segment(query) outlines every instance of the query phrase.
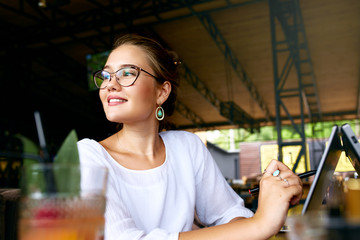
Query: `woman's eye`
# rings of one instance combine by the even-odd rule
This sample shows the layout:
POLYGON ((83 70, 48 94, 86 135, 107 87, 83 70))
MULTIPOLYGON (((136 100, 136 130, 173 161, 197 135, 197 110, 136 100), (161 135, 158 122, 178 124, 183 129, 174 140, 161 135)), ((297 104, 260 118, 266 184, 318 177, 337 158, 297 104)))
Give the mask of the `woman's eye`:
POLYGON ((101 73, 103 80, 109 80, 110 78, 110 74, 106 72, 102 72, 102 75, 101 73))
POLYGON ((129 71, 125 71, 124 74, 124 76, 132 76, 133 74, 129 71))
POLYGON ((125 69, 123 70, 121 75, 124 77, 132 77, 136 76, 136 71, 132 69, 125 69))

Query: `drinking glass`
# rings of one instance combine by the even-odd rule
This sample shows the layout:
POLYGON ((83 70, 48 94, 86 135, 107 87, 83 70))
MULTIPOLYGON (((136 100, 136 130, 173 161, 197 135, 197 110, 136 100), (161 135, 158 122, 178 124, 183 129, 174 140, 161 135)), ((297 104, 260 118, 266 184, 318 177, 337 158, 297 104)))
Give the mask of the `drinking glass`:
POLYGON ((360 226, 360 179, 350 178, 345 182, 346 198, 346 215, 347 219, 351 224, 355 224, 359 226, 360 226))
POLYGON ((33 164, 24 167, 21 178, 21 186, 22 196, 20 202, 19 235, 20 240, 46 240, 50 239, 55 240, 99 240, 104 238, 104 216, 106 201, 105 195, 107 180, 107 169, 103 167, 87 165, 54 163, 50 164, 33 164))
POLYGON ((287 232, 287 239, 290 240, 326 240, 328 239, 326 227, 327 221, 327 217, 326 212, 322 210, 323 211, 308 213, 304 215, 295 215, 288 217, 286 223, 290 230, 287 232))

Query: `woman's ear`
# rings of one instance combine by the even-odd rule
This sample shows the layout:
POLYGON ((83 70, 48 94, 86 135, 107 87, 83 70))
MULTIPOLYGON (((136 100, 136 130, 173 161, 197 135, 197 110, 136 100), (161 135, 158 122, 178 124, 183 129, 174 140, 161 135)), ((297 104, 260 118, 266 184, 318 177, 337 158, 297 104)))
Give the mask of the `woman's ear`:
POLYGON ((168 81, 166 81, 160 86, 159 91, 157 102, 160 105, 164 103, 167 99, 169 96, 171 92, 171 83, 168 81))

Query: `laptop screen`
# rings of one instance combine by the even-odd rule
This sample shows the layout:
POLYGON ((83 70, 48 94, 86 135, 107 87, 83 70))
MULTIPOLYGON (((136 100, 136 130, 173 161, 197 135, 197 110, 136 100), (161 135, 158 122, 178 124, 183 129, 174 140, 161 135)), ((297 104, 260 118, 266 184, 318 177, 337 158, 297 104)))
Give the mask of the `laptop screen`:
POLYGON ((326 190, 329 186, 331 178, 332 177, 343 149, 340 138, 338 125, 333 127, 333 128, 327 145, 320 161, 316 174, 312 183, 307 197, 304 204, 302 211, 302 215, 308 212, 320 210, 321 206, 323 202, 326 190))
POLYGON ((341 128, 343 145, 345 153, 348 159, 349 159, 358 175, 360 176, 360 144, 355 134, 351 128, 352 127, 348 124, 344 124, 341 128))

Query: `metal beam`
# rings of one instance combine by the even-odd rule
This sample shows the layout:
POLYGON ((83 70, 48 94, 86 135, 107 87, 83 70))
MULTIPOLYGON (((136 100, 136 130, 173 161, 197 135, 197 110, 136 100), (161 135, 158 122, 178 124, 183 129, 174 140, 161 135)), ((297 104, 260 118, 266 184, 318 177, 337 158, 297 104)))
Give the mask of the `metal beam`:
POLYGON ((183 78, 190 84, 207 100, 217 109, 222 116, 228 119, 231 124, 236 125, 247 128, 254 128, 259 126, 254 119, 248 114, 233 102, 223 102, 219 99, 217 97, 205 84, 205 83, 200 80, 185 64, 183 64, 184 72, 183 78))
MULTIPOLYGON (((133 24, 137 20, 148 19, 144 25, 152 25, 194 16, 191 11, 186 12, 182 11, 178 11, 179 13, 170 17, 164 17, 164 13, 184 9, 188 9, 189 6, 196 6, 211 2, 215 2, 218 0, 171 0, 135 1, 110 1, 110 4, 104 5, 102 1, 88 0, 98 7, 81 13, 72 15, 56 7, 40 10, 48 15, 51 10, 51 18, 45 22, 44 16, 36 16, 31 13, 25 12, 24 4, 24 0, 20 0, 17 9, 6 4, 0 3, 0 7, 26 17, 37 23, 30 26, 23 30, 29 44, 37 44, 41 42, 45 39, 51 40, 59 38, 63 38, 65 31, 67 36, 74 36, 79 33, 93 31, 93 30, 104 31, 100 29, 110 26, 116 26, 117 31, 121 31, 129 28, 129 24, 133 24), (55 25, 60 29, 53 29, 55 25)), ((233 4, 227 1, 223 6, 213 5, 217 7, 197 12, 200 14, 205 14, 264 1, 265 0, 249 0, 244 2, 233 4)))
MULTIPOLYGON (((251 132, 255 128, 259 128, 259 124, 248 114, 242 109, 233 102, 223 102, 208 88, 204 82, 199 79, 197 75, 193 73, 187 65, 182 61, 183 74, 182 77, 210 103, 214 107, 219 111, 219 114, 228 119, 229 123, 236 125, 240 127, 249 128, 251 132)), ((187 118, 193 122, 197 126, 201 128, 205 125, 204 121, 199 117, 193 117, 196 116, 194 113, 189 114, 190 110, 189 108, 185 109, 179 105, 179 110, 183 112, 183 116, 187 118)), ((156 32, 152 31, 152 34, 157 37, 155 38, 164 45, 167 49, 171 49, 167 45, 156 32)))
POLYGON ((193 87, 212 105, 220 112, 220 108, 221 100, 208 88, 204 82, 199 79, 197 75, 192 72, 188 66, 184 63, 182 63, 182 66, 184 70, 182 77, 193 87))
POLYGON ((300 145, 301 149, 293 168, 294 172, 297 167, 302 156, 305 160, 305 169, 307 169, 306 140, 304 126, 305 121, 304 106, 308 111, 308 117, 310 122, 318 122, 321 118, 321 110, 317 92, 317 88, 306 38, 305 31, 298 0, 274 0, 269 1, 272 44, 275 93, 276 117, 276 122, 278 137, 278 143, 279 151, 278 160, 282 161, 282 148, 290 143, 283 142, 282 136, 282 111, 287 117, 294 129, 301 137, 301 142, 293 142, 292 145, 300 145), (299 99, 300 115, 300 125, 296 124, 293 117, 288 110, 285 99, 290 97, 299 99), (286 82, 288 80, 291 69, 295 69, 298 86, 295 88, 287 88, 286 82), (281 29, 285 38, 278 34, 277 29, 281 29), (280 59, 285 57, 286 61, 282 63, 280 59))
POLYGON ((246 72, 244 68, 241 65, 235 54, 231 49, 224 38, 221 33, 212 19, 210 15, 206 14, 200 14, 196 12, 190 7, 189 7, 193 13, 193 14, 197 16, 205 28, 213 39, 219 49, 225 57, 228 62, 247 89, 252 97, 258 105, 264 114, 266 119, 270 122, 271 116, 269 110, 258 91, 246 72))
POLYGON ((189 120, 198 128, 202 128, 202 127, 205 123, 203 119, 197 115, 192 111, 184 104, 180 101, 178 100, 175 107, 176 111, 189 120))
MULTIPOLYGON (((343 116, 356 116, 357 112, 356 110, 352 110, 352 111, 335 112, 327 113, 322 113, 322 117, 323 121, 329 121, 340 120, 349 119, 343 116)), ((292 118, 294 122, 300 122, 302 117, 301 115, 292 115, 291 118, 292 118)), ((264 125, 268 123, 266 119, 257 119, 257 120, 260 124, 263 123, 264 125)), ((290 119, 289 118, 288 116, 287 116, 283 116, 280 118, 282 122, 290 119)), ((309 121, 308 121, 305 119, 306 122, 311 122, 309 121)), ((352 119, 355 117, 351 117, 352 119)))
POLYGON ((239 127, 246 128, 250 129, 251 133, 256 128, 258 131, 260 126, 258 122, 245 112, 238 106, 233 102, 229 101, 230 102, 222 102, 220 106, 221 107, 220 109, 221 115, 225 117, 231 121, 231 123, 238 125, 239 127))
MULTIPOLYGON (((206 130, 213 130, 219 127, 229 127, 229 122, 227 121, 223 122, 221 122, 205 123, 201 125, 201 129, 206 130)), ((184 125, 177 128, 177 129, 181 130, 182 129, 196 129, 198 128, 197 125, 184 125)))
POLYGON ((273 6, 271 10, 276 19, 274 23, 280 26, 286 38, 281 40, 278 36, 277 39, 273 39, 276 48, 275 50, 278 55, 283 54, 288 54, 287 66, 283 70, 287 69, 286 74, 283 72, 280 78, 282 84, 277 87, 282 89, 283 87, 290 69, 294 66, 296 71, 299 82, 300 93, 303 97, 303 103, 307 104, 308 110, 308 116, 313 123, 321 120, 321 108, 318 93, 317 85, 310 54, 308 47, 306 35, 300 7, 298 0, 288 0, 282 1, 277 0, 273 1, 269 1, 270 7, 273 6))

